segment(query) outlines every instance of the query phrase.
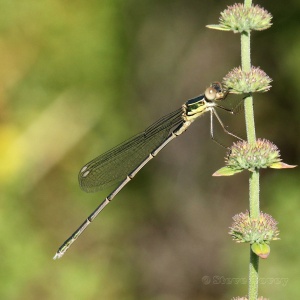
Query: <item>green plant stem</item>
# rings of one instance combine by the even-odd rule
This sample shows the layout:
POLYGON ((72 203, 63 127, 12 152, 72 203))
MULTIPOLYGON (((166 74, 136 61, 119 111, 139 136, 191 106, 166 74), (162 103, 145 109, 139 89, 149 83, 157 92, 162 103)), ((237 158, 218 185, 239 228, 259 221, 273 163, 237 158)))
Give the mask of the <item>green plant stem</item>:
MULTIPOLYGON (((258 219, 260 214, 259 201, 259 172, 257 171, 252 172, 254 173, 250 173, 249 184, 249 203, 250 217, 254 219, 258 219)), ((258 280, 259 276, 258 272, 259 266, 259 257, 250 249, 250 260, 249 267, 248 290, 248 300, 256 300, 258 296, 258 280)))
POLYGON ((249 272, 249 276, 248 285, 249 283, 248 292, 248 299, 251 300, 257 300, 258 296, 258 273, 259 261, 259 257, 250 249, 250 257, 249 272))
MULTIPOLYGON (((250 173, 249 184, 249 203, 250 217, 255 219, 259 217, 260 212, 259 205, 259 172, 255 171, 250 173)), ((258 281, 259 257, 250 249, 250 255, 248 287, 248 300, 256 300, 258 296, 258 281)), ((255 124, 254 118, 253 99, 252 95, 248 95, 245 99, 245 118, 246 124, 247 138, 249 143, 253 143, 256 141, 255 124)), ((241 60, 242 70, 245 72, 251 72, 251 57, 250 32, 245 32, 241 34, 241 60)), ((244 0, 244 7, 250 7, 252 4, 252 0, 244 0)))
POLYGON ((251 7, 252 3, 252 0, 245 0, 244 3, 244 7, 251 7))
MULTIPOLYGON (((249 95, 244 98, 245 116, 246 124, 247 136, 248 142, 253 143, 256 141, 255 126, 254 118, 253 99, 252 95, 249 95)), ((242 70, 245 72, 250 72, 251 70, 251 55, 250 51, 251 47, 250 42, 250 36, 251 38, 250 32, 245 32, 241 34, 241 60, 242 70)))
POLYGON ((251 57, 250 48, 251 50, 250 39, 251 35, 250 32, 243 32, 241 35, 241 58, 242 70, 245 72, 250 72, 251 68, 251 57))
POLYGON ((260 189, 259 182, 259 172, 257 171, 255 171, 250 173, 249 184, 249 203, 250 217, 253 219, 258 219, 260 215, 259 198, 259 193, 260 189))
MULTIPOLYGON (((246 127, 247 135, 247 139, 249 143, 255 143, 256 139, 255 127, 254 116, 253 99, 252 95, 250 95, 244 98, 245 115, 246 127)), ((243 69, 244 72, 248 72, 250 71, 246 71, 243 69)))

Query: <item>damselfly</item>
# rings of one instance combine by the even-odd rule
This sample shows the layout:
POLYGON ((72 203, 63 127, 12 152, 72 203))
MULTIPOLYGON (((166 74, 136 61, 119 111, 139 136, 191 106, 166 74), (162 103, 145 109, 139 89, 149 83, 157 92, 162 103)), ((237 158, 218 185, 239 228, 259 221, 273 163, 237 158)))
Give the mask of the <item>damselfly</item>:
POLYGON ((231 112, 231 110, 218 104, 227 97, 228 92, 223 89, 220 83, 214 82, 199 96, 188 100, 182 107, 163 117, 149 127, 144 131, 94 159, 83 167, 79 173, 79 182, 82 189, 87 192, 96 192, 114 184, 119 183, 118 187, 102 202, 72 235, 64 242, 55 255, 54 259, 60 258, 104 208, 141 169, 164 148, 167 144, 187 130, 194 120, 201 116, 206 112, 210 112, 210 134, 214 141, 213 122, 214 115, 226 133, 237 138, 237 136, 227 131, 215 109, 220 108, 231 112))

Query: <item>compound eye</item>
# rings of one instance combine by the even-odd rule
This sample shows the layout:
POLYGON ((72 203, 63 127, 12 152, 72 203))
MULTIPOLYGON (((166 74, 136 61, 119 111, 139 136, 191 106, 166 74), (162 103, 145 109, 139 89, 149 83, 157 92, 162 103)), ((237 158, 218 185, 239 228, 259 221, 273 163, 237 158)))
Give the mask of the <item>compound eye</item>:
POLYGON ((212 88, 214 87, 210 87, 206 89, 205 92, 205 98, 210 101, 215 100, 217 93, 216 89, 212 88))

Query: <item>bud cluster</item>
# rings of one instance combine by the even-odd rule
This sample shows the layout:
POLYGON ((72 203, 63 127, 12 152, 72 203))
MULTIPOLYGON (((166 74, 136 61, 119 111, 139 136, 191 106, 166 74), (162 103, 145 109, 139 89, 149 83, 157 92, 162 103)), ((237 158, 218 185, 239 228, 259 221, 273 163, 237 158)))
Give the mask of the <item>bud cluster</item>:
POLYGON ((271 87, 270 83, 272 82, 272 79, 262 70, 258 67, 252 66, 250 72, 243 72, 241 67, 235 68, 226 75, 223 80, 223 84, 226 89, 231 93, 238 94, 247 93, 262 92, 267 92, 271 87))
POLYGON ((233 175, 240 172, 244 170, 248 170, 252 172, 256 171, 262 168, 273 168, 277 169, 288 168, 293 168, 297 166, 293 165, 289 165, 281 161, 279 149, 271 142, 265 139, 259 139, 254 143, 249 143, 246 141, 239 141, 233 144, 225 160, 226 166, 220 169, 213 174, 213 176, 228 176, 233 175))
POLYGON ((227 31, 232 31, 235 33, 249 32, 252 30, 256 30, 260 31, 268 28, 272 25, 271 21, 272 15, 264 9, 257 5, 249 7, 245 7, 243 4, 239 3, 228 7, 227 9, 222 12, 219 21, 219 25, 209 25, 206 27, 213 29, 227 31))
POLYGON ((278 240, 279 232, 277 226, 278 223, 268 214, 261 212, 258 219, 254 219, 250 218, 249 212, 247 210, 246 213, 242 213, 238 214, 233 217, 234 222, 230 228, 229 234, 232 236, 233 240, 239 243, 251 243, 249 244, 258 243, 268 243, 272 240, 278 240))
POLYGON ((270 248, 269 243, 273 240, 278 240, 279 231, 277 227, 277 223, 270 215, 261 212, 258 219, 250 218, 249 212, 247 210, 246 213, 242 213, 238 214, 233 217, 234 222, 230 229, 229 233, 232 237, 235 242, 240 243, 250 243, 253 252, 260 257, 264 259, 268 257, 270 253, 270 248))

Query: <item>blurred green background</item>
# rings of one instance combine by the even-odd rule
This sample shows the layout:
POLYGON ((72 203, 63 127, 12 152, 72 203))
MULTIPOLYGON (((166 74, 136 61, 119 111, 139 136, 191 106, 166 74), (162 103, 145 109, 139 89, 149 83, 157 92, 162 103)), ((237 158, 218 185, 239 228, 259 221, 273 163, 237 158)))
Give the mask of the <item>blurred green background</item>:
MULTIPOLYGON (((210 175, 224 164, 225 151, 209 139, 209 116, 202 117, 186 133, 166 147, 113 201, 71 248, 60 261, 51 260, 57 248, 107 195, 110 190, 94 194, 86 194, 80 190, 77 180, 78 171, 86 162, 142 130, 162 116, 178 108, 186 100, 203 92, 210 82, 219 80, 240 63, 240 35, 209 30, 204 25, 217 23, 220 12, 234 1, 162 0, 110 0, 42 0, 14 1, 1 1, 0 22, 0 161, 1 202, 0 234, 0 299, 152 299, 163 300, 226 299, 247 294, 248 246, 234 244, 227 233, 233 215, 248 208, 248 176, 247 172, 228 178, 214 178, 210 175)), ((273 80, 270 93, 255 95, 257 135, 273 141, 279 148, 285 163, 299 164, 300 88, 300 2, 295 0, 288 3, 271 1, 260 3, 274 16, 272 29, 252 34, 252 64, 262 68, 273 80)), ((291 170, 265 170, 261 177, 261 210, 270 214, 279 222, 281 240, 271 243, 271 256, 260 264, 260 295, 273 299, 299 299, 300 262, 298 234, 300 226, 299 210, 300 186, 299 168, 291 170)), ((225 124, 238 135, 245 137, 243 114, 235 116, 221 114, 225 124)))

